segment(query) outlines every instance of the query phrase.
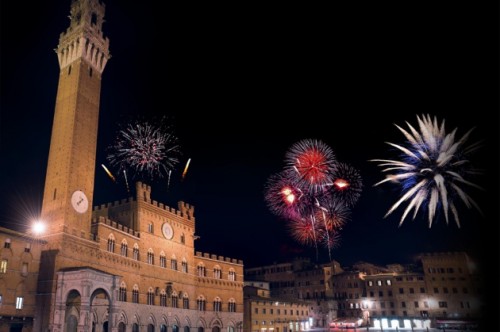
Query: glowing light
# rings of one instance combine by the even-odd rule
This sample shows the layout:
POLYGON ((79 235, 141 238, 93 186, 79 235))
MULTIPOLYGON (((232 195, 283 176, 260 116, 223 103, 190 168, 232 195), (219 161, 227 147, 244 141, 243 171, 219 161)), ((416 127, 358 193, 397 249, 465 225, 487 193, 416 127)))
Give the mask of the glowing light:
POLYGON ((334 182, 334 184, 337 188, 342 189, 346 188, 350 185, 349 184, 346 180, 342 179, 336 179, 334 182))
POLYGON ((46 224, 42 221, 39 220, 39 221, 34 222, 32 226, 32 230, 35 235, 39 235, 45 232, 46 228, 46 224))

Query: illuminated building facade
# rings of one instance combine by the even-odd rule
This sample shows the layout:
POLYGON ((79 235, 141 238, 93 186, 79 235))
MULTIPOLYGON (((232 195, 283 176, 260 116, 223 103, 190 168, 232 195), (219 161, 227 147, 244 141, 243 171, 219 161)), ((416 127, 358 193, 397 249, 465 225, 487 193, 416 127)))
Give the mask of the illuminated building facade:
POLYGON ((0 293, 4 302, 0 307, 1 322, 9 331, 94 332, 240 331, 243 323, 243 262, 236 259, 195 251, 195 226, 194 207, 181 201, 175 209, 152 199, 150 186, 140 182, 135 185, 135 197, 93 208, 94 183, 101 77, 109 57, 109 40, 103 36, 105 5, 97 0, 75 0, 71 2, 70 24, 66 32, 62 33, 56 50, 60 67, 60 72, 44 192, 41 217, 47 224, 47 229, 37 241, 36 252, 24 252, 32 238, 0 229, 2 245, 6 246, 1 251, 2 262, 6 261, 6 272, 0 274, 0 293), (17 322, 27 317, 30 322, 17 322), (25 275, 25 262, 29 272, 25 275))
POLYGON ((321 265, 313 264, 309 259, 299 258, 291 262, 251 268, 245 270, 245 278, 249 280, 262 280, 270 283, 271 296, 292 301, 300 300, 309 303, 309 315, 312 320, 311 327, 328 327, 328 322, 336 317, 336 309, 329 300, 331 291, 329 283, 331 276, 342 271, 339 263, 335 261, 321 265))
POLYGON ((27 330, 32 330, 35 316, 36 300, 36 292, 38 276, 38 272, 40 267, 40 254, 45 242, 33 236, 1 227, 0 228, 0 331, 9 331, 18 332, 22 331, 23 327, 27 330))
POLYGON ((309 311, 310 305, 308 302, 295 299, 291 300, 271 296, 270 290, 268 282, 258 281, 245 281, 244 294, 244 321, 243 330, 251 332, 265 332, 269 331, 282 332, 305 331, 309 330, 312 319, 309 315, 313 314, 309 311))

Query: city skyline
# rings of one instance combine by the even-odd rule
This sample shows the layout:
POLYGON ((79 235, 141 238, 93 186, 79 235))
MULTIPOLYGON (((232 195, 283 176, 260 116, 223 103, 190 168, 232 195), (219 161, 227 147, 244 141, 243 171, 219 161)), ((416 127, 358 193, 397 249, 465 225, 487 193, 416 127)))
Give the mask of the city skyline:
MULTIPOLYGON (((288 8, 291 14, 281 16, 252 7, 238 15, 226 15, 215 7, 182 8, 169 5, 164 15, 152 2, 141 6, 107 0, 104 35, 109 37, 112 57, 103 76, 98 144, 94 206, 130 196, 122 185, 114 184, 99 166, 106 163, 106 147, 111 144, 116 125, 137 117, 169 116, 181 143, 183 155, 168 192, 164 180, 151 182, 153 198, 174 207, 179 199, 196 206, 198 249, 240 259, 250 266, 263 265, 301 255, 314 256, 314 248, 307 248, 292 240, 284 222, 269 211, 264 200, 264 186, 268 177, 282 168, 285 153, 292 144, 306 138, 319 139, 330 145, 339 158, 360 170, 364 186, 359 203, 354 207, 351 218, 342 231, 340 247, 333 250, 332 257, 344 265, 360 260, 388 263, 409 259, 418 252, 463 250, 470 252, 479 260, 487 250, 479 243, 488 235, 497 238, 497 209, 486 203, 486 199, 497 198, 498 168, 498 114, 491 116, 496 110, 490 103, 492 87, 480 80, 488 64, 478 61, 487 55, 487 47, 478 42, 469 29, 480 35, 484 26, 457 25, 460 19, 450 18, 443 21, 439 10, 427 17, 426 26, 418 29, 418 15, 426 11, 420 7, 405 19, 392 16, 375 7, 381 20, 373 18, 369 10, 358 12, 353 7, 338 8, 347 14, 332 27, 319 9, 309 7, 297 23, 298 8, 288 8), (464 217, 461 230, 452 221, 447 227, 442 218, 429 230, 423 214, 397 228, 402 210, 384 220, 383 216, 399 195, 394 186, 371 187, 384 176, 370 159, 390 157, 392 153, 385 142, 400 142, 404 138, 393 124, 413 123, 420 114, 429 114, 445 120, 448 131, 458 126, 459 135, 476 126, 472 140, 484 139, 485 145, 477 157, 485 172, 481 180, 487 191, 474 193, 486 216, 461 208, 464 217), (189 157, 192 161, 185 180, 179 180, 182 169, 189 157), (351 19, 347 33, 330 32, 345 25, 351 19), (458 110, 470 112, 470 116, 461 116, 458 110), (473 47, 477 52, 459 52, 473 47), (319 14, 317 20, 307 14, 319 14)), ((22 12, 19 4, 2 4, 1 113, 0 150, 3 155, 1 225, 10 227, 27 216, 23 210, 35 211, 41 203, 59 68, 54 52, 59 34, 67 25, 69 1, 56 4, 32 4, 37 9, 25 14, 25 30, 19 29, 10 13, 22 12)), ((466 13, 466 8, 456 7, 457 13, 466 13)), ((325 250, 318 261, 326 260, 325 250)))

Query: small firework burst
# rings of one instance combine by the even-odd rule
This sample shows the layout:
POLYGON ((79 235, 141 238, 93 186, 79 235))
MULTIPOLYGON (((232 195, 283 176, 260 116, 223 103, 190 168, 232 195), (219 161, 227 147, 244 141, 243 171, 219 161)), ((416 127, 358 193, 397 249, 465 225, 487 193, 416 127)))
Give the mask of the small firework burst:
POLYGON ((427 210, 429 227, 430 229, 440 207, 448 224, 450 211, 458 227, 460 227, 459 218, 456 203, 462 201, 469 209, 473 206, 480 211, 479 206, 466 192, 467 187, 481 188, 470 181, 469 176, 481 173, 472 166, 470 156, 480 147, 480 143, 465 145, 473 129, 463 135, 460 139, 456 139, 456 128, 448 134, 445 130, 445 120, 439 123, 436 117, 432 119, 430 115, 416 116, 420 132, 407 122, 408 131, 396 125, 407 140, 402 144, 387 143, 399 151, 399 160, 376 159, 371 161, 377 161, 386 175, 385 179, 375 184, 376 186, 389 181, 400 185, 402 192, 402 196, 388 211, 385 216, 386 217, 395 211, 404 201, 410 201, 402 215, 399 226, 413 209, 413 218, 414 220, 419 210, 427 210))
POLYGON ((109 152, 107 158, 111 165, 122 171, 126 169, 132 172, 134 176, 147 176, 151 179, 157 177, 162 178, 168 176, 179 162, 180 148, 177 137, 171 132, 164 119, 155 124, 147 121, 128 124, 124 129, 120 129, 113 144, 108 148, 109 152))
POLYGON ((298 216, 297 207, 297 203, 303 195, 302 191, 290 177, 288 171, 284 171, 273 175, 267 180, 265 197, 269 207, 272 212, 277 215, 286 218, 294 218, 298 216))
POLYGON ((331 187, 330 185, 330 190, 334 196, 348 206, 354 206, 358 200, 361 194, 362 190, 362 179, 358 171, 349 165, 345 163, 340 163, 340 162, 336 164, 335 170, 332 177, 333 179, 331 187))
POLYGON ((295 176, 302 187, 314 192, 314 191, 321 190, 323 186, 331 183, 331 178, 330 174, 333 172, 335 163, 335 157, 331 148, 323 142, 318 140, 307 139, 295 143, 290 149, 286 155, 286 159, 287 167, 295 171, 295 176))
POLYGON ((317 246, 317 242, 318 224, 309 218, 299 218, 291 221, 288 225, 290 229, 293 238, 298 242, 305 245, 317 246))

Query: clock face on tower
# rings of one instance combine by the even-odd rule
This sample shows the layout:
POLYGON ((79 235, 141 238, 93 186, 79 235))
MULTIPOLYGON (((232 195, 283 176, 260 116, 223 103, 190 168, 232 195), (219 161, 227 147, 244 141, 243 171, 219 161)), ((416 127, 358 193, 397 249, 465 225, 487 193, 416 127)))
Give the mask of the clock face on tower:
POLYGON ((89 202, 84 192, 79 190, 76 190, 72 195, 71 199, 71 203, 76 212, 80 213, 84 213, 87 211, 89 202))
POLYGON ((173 238, 173 231, 172 226, 168 223, 167 222, 163 224, 162 228, 162 232, 165 238, 170 240, 171 239, 173 238))

